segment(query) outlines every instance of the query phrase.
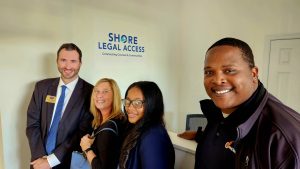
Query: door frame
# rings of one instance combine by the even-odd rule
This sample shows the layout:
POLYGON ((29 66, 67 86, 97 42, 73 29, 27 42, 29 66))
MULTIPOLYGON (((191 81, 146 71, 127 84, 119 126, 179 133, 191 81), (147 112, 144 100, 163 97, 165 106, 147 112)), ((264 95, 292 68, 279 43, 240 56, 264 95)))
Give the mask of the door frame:
POLYGON ((262 71, 263 69, 262 78, 263 83, 268 90, 268 85, 269 71, 270 57, 271 47, 271 43, 272 41, 281 40, 285 40, 300 39, 300 33, 295 33, 293 34, 286 34, 270 35, 266 36, 265 45, 264 55, 263 60, 263 64, 262 71))

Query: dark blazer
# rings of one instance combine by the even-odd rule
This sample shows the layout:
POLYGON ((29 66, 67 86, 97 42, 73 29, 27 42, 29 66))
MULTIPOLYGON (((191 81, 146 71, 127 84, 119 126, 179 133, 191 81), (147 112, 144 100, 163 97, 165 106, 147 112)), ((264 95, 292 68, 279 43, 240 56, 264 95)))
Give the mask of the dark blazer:
POLYGON ((174 169, 175 159, 175 153, 173 145, 167 132, 164 126, 160 125, 154 125, 147 130, 142 134, 137 142, 136 146, 131 150, 127 161, 126 168, 129 169, 174 169))
MULTIPOLYGON (((69 168, 71 156, 71 152, 74 150, 80 150, 80 138, 87 133, 91 131, 91 122, 93 117, 89 112, 90 101, 91 93, 93 89, 92 85, 80 78, 79 78, 61 119, 58 130, 57 143, 54 153, 61 163, 61 164, 54 168, 69 168)), ((47 137, 55 103, 51 103, 45 100, 47 96, 56 96, 57 88, 59 82, 59 78, 50 78, 52 79, 47 79, 37 82, 27 111, 27 123, 26 134, 28 139, 31 152, 31 161, 47 155, 45 148, 47 137)))

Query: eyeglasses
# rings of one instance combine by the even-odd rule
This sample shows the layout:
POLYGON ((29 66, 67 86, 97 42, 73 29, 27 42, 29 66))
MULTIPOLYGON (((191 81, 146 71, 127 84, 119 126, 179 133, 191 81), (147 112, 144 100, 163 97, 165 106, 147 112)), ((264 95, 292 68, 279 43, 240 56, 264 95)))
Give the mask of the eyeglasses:
POLYGON ((110 90, 104 90, 102 91, 98 90, 94 90, 95 94, 101 94, 105 95, 109 93, 110 92, 112 91, 110 90))
POLYGON ((146 101, 142 100, 137 100, 139 99, 135 100, 122 99, 122 104, 126 107, 130 107, 131 103, 133 107, 138 109, 143 107, 143 103, 146 101))

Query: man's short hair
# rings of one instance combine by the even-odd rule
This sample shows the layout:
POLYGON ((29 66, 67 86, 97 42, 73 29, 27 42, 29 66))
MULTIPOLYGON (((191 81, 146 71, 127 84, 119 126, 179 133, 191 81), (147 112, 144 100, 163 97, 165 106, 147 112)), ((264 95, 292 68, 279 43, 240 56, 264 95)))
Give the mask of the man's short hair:
POLYGON ((211 49, 218 46, 230 46, 239 48, 240 50, 243 54, 243 58, 248 64, 250 68, 256 67, 255 66, 254 57, 251 49, 249 45, 245 42, 241 40, 235 38, 227 37, 222 39, 221 39, 216 42, 210 47, 208 49, 206 53, 211 49))
POLYGON ((74 50, 78 52, 79 55, 79 59, 81 63, 82 53, 79 47, 77 46, 73 43, 65 43, 61 45, 57 52, 57 58, 58 60, 59 52, 63 49, 67 49, 65 50, 70 51, 74 50))

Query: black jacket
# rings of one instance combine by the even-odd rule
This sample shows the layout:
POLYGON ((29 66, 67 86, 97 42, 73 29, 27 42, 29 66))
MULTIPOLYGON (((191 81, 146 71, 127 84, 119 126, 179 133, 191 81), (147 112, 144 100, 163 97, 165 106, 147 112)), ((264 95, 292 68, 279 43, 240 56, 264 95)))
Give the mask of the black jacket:
POLYGON ((237 145, 236 168, 263 169, 300 169, 300 114, 296 112, 282 103, 272 95, 268 93, 266 93, 261 103, 252 116, 244 123, 237 128, 238 134, 237 141, 236 139, 237 145))
POLYGON ((196 152, 195 169, 217 169, 221 168, 230 169, 236 168, 263 169, 300 169, 300 114, 286 106, 265 90, 261 83, 260 86, 250 99, 243 104, 234 112, 224 119, 222 113, 214 104, 211 100, 204 100, 200 102, 202 111, 209 121, 204 132, 199 140, 196 152), (225 148, 225 143, 229 141, 234 141, 233 147, 235 148, 236 154, 230 150, 225 148))

